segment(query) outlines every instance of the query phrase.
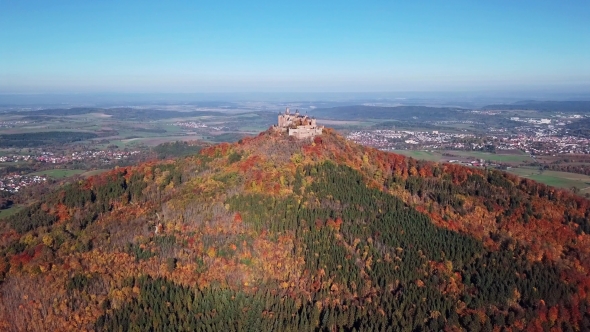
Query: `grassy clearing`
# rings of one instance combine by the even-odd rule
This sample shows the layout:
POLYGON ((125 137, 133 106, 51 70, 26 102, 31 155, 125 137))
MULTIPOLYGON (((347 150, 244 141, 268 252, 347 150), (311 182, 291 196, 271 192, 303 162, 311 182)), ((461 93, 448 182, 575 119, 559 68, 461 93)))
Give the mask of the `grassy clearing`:
MULTIPOLYGON (((560 188, 570 189, 573 187, 580 189, 580 194, 590 193, 590 176, 572 173, 555 171, 545 171, 541 173, 537 168, 531 167, 513 167, 508 170, 508 172, 548 185, 560 188)), ((447 161, 455 158, 446 156, 442 156, 442 152, 447 152, 458 156, 457 159, 481 159, 506 163, 516 163, 527 162, 532 160, 528 155, 502 155, 480 152, 457 151, 425 151, 403 150, 396 150, 392 152, 419 159, 438 162, 439 161, 447 161)))
POLYGON ((8 217, 14 214, 23 208, 20 206, 14 205, 7 209, 1 210, 0 211, 0 219, 8 217))
POLYGON ((538 169, 527 167, 521 167, 517 168, 512 168, 508 170, 508 172, 540 182, 551 186, 569 189, 573 187, 576 187, 580 189, 582 193, 589 192, 590 190, 590 176, 579 174, 554 171, 545 171, 541 173, 538 169))
POLYGON ((74 133, 81 132, 94 133, 95 131, 88 128, 69 128, 61 126, 50 127, 48 126, 41 126, 37 128, 30 127, 16 128, 11 128, 3 130, 0 130, 0 133, 5 134, 26 134, 46 132, 57 132, 55 131, 64 132, 76 132, 74 133))
POLYGON ((163 124, 162 126, 161 124, 161 128, 166 130, 169 134, 180 133, 181 133, 185 130, 182 127, 173 125, 174 124, 163 124))
POLYGON ((404 155, 410 157, 417 159, 432 161, 439 162, 442 158, 442 153, 441 153, 437 151, 426 151, 406 150, 394 150, 393 153, 404 155))
POLYGON ((104 172, 109 171, 109 169, 96 169, 98 170, 93 170, 85 172, 81 174, 84 177, 88 177, 100 174, 104 172))
POLYGON ((130 139, 117 139, 109 140, 109 143, 99 144, 94 144, 94 147, 98 148, 105 149, 109 146, 114 145, 118 147, 119 149, 130 148, 143 144, 143 140, 148 139, 150 138, 134 138, 130 139))
POLYGON ((152 147, 160 144, 168 142, 183 141, 187 141, 204 140, 204 137, 201 135, 187 135, 183 136, 171 136, 165 137, 145 138, 140 141, 144 145, 152 147))
POLYGON ((5 166, 12 166, 23 165, 27 165, 27 163, 23 161, 19 162, 4 162, 0 163, 0 167, 5 166))
POLYGON ((120 148, 123 148, 133 146, 138 144, 143 140, 149 138, 143 137, 139 138, 136 138, 124 139, 112 141, 109 143, 112 145, 116 145, 120 148))
POLYGON ((525 154, 497 154, 475 151, 446 151, 447 153, 463 157, 488 160, 495 162, 512 163, 526 163, 535 161, 531 157, 525 154))
POLYGON ((452 159, 458 159, 463 161, 467 161, 483 159, 488 161, 505 163, 516 164, 532 162, 533 160, 531 157, 525 154, 497 154, 475 151, 467 151, 445 150, 441 151, 405 150, 394 150, 393 153, 400 154, 418 159, 439 162, 444 161, 448 161, 452 159), (444 152, 445 153, 455 156, 443 156, 444 152))
POLYGON ((44 175, 55 179, 59 179, 68 177, 86 172, 85 170, 78 170, 58 169, 54 169, 52 170, 48 170, 36 172, 28 174, 29 175, 44 175))
POLYGON ((244 126, 240 126, 239 131, 241 132, 245 132, 258 134, 258 133, 267 129, 268 129, 268 127, 252 125, 242 125, 244 126))

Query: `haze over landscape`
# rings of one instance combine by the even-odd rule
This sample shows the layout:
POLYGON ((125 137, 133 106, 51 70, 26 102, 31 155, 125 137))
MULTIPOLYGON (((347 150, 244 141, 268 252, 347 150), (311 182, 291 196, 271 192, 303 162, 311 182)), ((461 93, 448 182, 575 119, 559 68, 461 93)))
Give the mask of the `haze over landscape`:
POLYGON ((381 1, 217 2, 99 1, 0 1, 0 331, 590 331, 590 23, 590 4, 582 1, 381 1))

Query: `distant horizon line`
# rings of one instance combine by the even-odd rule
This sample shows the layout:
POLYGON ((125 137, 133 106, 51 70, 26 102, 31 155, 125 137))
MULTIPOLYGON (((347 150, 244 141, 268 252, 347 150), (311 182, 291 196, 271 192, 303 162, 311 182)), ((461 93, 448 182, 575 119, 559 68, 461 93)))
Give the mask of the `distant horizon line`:
POLYGON ((206 92, 110 92, 106 91, 86 92, 0 92, 0 95, 106 95, 195 95, 235 94, 390 94, 401 93, 424 94, 459 94, 498 93, 508 94, 529 93, 571 94, 586 94, 590 95, 590 90, 586 91, 563 91, 543 89, 499 90, 490 89, 488 90, 405 90, 361 91, 250 91, 246 92, 242 91, 234 91, 224 92, 220 91, 206 92))
POLYGON ((173 105, 208 103, 226 103, 230 104, 256 102, 281 103, 346 103, 351 104, 374 103, 409 105, 421 104, 426 105, 451 105, 465 107, 476 107, 497 104, 511 104, 519 102, 548 102, 552 101, 561 102, 573 102, 590 101, 590 91, 579 92, 547 91, 500 91, 496 90, 480 91, 408 91, 356 92, 64 92, 14 93, 0 92, 0 107, 102 107, 106 106, 173 105))

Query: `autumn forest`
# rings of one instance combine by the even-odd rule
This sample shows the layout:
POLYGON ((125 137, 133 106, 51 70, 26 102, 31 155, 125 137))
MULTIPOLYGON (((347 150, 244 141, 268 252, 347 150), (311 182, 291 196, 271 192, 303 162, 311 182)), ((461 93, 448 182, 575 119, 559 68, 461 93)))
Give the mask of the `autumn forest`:
POLYGON ((422 161, 353 144, 328 128, 313 140, 298 140, 270 131, 232 143, 213 145, 185 157, 116 168, 106 173, 63 185, 10 216, 0 220, 0 330, 5 331, 224 331, 242 330, 261 331, 376 331, 590 331, 590 201, 572 193, 496 170, 422 161))

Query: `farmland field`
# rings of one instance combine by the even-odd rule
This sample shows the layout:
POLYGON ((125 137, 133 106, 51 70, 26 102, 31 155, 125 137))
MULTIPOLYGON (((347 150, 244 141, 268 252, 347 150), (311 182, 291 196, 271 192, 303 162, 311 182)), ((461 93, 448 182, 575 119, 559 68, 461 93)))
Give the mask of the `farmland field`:
POLYGON ((538 169, 530 167, 509 168, 508 172, 552 186, 556 187, 569 189, 573 187, 579 188, 582 193, 590 192, 590 176, 579 174, 565 172, 551 171, 547 171, 539 172, 538 169))
POLYGON ((51 169, 53 170, 48 170, 36 172, 28 174, 29 175, 44 175, 55 179, 59 179, 68 177, 86 172, 85 170, 79 170, 73 169, 75 170, 65 169, 51 169))
POLYGON ((429 151, 407 150, 395 150, 391 152, 394 153, 403 155, 417 159, 419 159, 438 162, 442 161, 443 157, 441 152, 437 151, 429 151))
POLYGON ((523 154, 498 154, 476 151, 447 151, 447 153, 459 156, 466 157, 471 157, 471 158, 488 160, 493 162, 512 163, 527 163, 535 161, 529 155, 523 154))
MULTIPOLYGON (((475 159, 482 159, 516 166, 534 161, 530 156, 523 154, 514 154, 510 155, 496 154, 474 151, 429 151, 407 150, 394 150, 393 153, 401 154, 412 158, 438 162, 447 162, 450 160, 455 159, 463 161, 467 161, 475 159), (443 156, 443 153, 454 155, 453 157, 449 156, 443 156)), ((574 187, 579 189, 581 194, 590 193, 590 176, 566 172, 552 171, 547 171, 540 172, 538 168, 522 166, 509 168, 508 172, 552 186, 560 188, 570 189, 574 187)))
POLYGON ((88 177, 100 174, 109 170, 110 169, 99 169, 95 170, 87 171, 83 173, 81 173, 82 176, 87 177, 88 177))
POLYGON ((454 159, 465 161, 469 161, 483 159, 487 161, 514 164, 529 163, 534 160, 529 156, 524 154, 498 154, 476 151, 460 151, 456 150, 436 151, 412 150, 394 150, 391 152, 419 159, 440 162, 447 162, 454 159), (448 154, 448 156, 443 156, 443 154, 448 154))
POLYGON ((7 217, 19 211, 19 210, 23 207, 14 205, 7 209, 0 210, 0 219, 3 218, 7 217))

